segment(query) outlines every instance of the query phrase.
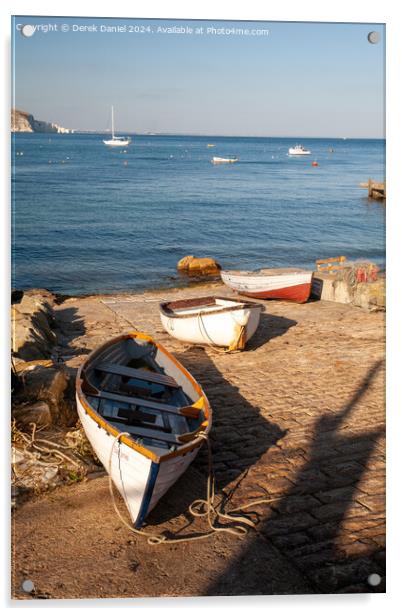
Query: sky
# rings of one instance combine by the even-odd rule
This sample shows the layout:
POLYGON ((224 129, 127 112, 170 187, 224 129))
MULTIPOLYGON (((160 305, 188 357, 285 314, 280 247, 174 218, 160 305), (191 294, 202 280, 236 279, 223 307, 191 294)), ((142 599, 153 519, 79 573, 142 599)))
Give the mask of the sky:
POLYGON ((36 119, 54 122, 76 130, 104 131, 110 128, 111 104, 115 107, 116 132, 151 132, 219 135, 383 138, 385 131, 385 26, 378 24, 348 24, 277 22, 238 22, 175 20, 147 20, 59 17, 14 17, 13 29, 13 106, 33 114, 36 119), (20 28, 25 24, 38 26, 32 36, 22 36, 20 28), (380 42, 372 45, 366 37, 371 30, 380 33, 380 42), (119 32, 102 31, 111 27, 121 27, 119 32), (183 29, 175 34, 171 29, 175 27, 183 29), (252 34, 244 34, 246 27, 252 34))

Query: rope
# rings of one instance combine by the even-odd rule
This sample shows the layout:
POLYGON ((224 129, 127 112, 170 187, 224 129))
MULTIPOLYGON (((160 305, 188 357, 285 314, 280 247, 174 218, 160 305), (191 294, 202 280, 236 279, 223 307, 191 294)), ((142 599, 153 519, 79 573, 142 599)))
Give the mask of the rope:
POLYGON ((225 354, 239 352, 241 351, 237 348, 239 341, 245 330, 246 326, 240 326, 239 334, 237 338, 227 349, 223 349, 219 348, 210 337, 208 333, 205 325, 203 319, 201 311, 197 315, 199 329, 202 336, 204 331, 204 333, 207 340, 207 345, 214 351, 218 353, 225 354), (201 326, 202 324, 203 332, 201 326))
POLYGON ((133 322, 124 315, 123 315, 112 309, 110 305, 102 300, 100 300, 118 319, 124 319, 130 326, 133 330, 138 331, 138 327, 135 326, 133 322))
MULTIPOLYGON (((124 519, 116 505, 111 474, 113 449, 117 441, 119 445, 118 457, 120 469, 120 438, 123 436, 131 436, 126 432, 117 434, 114 440, 111 449, 108 468, 109 480, 109 489, 114 509, 121 522, 131 531, 139 535, 146 537, 149 545, 169 544, 193 541, 205 539, 219 532, 228 533, 240 537, 247 535, 248 531, 247 527, 251 528, 255 528, 255 523, 245 516, 232 514, 259 504, 268 503, 280 500, 282 497, 267 499, 264 498, 252 501, 230 511, 230 513, 217 509, 214 503, 215 499, 215 490, 213 472, 212 455, 211 446, 206 433, 200 433, 199 436, 206 441, 208 449, 208 467, 207 490, 206 499, 196 499, 189 505, 188 510, 193 517, 206 517, 210 530, 202 534, 196 536, 184 537, 177 537, 173 539, 169 539, 163 534, 154 534, 135 528, 124 519), (235 524, 231 526, 216 527, 212 519, 212 513, 219 522, 219 517, 234 522, 235 524)), ((126 498, 126 494, 122 476, 120 472, 121 481, 125 500, 127 508, 129 509, 126 498)))

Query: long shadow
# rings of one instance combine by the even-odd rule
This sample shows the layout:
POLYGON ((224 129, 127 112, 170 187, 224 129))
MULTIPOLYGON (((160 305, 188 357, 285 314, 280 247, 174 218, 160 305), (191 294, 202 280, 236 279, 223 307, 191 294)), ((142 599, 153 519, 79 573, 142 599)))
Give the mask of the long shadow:
POLYGON ((271 314, 267 312, 263 312, 261 315, 258 327, 252 338, 247 342, 246 347, 247 350, 255 350, 276 337, 284 335, 291 327, 297 325, 297 321, 284 317, 271 314))
MULTIPOLYGON (((202 386, 213 409, 213 425, 210 435, 210 440, 214 462, 215 477, 217 488, 222 490, 228 483, 241 478, 258 460, 264 454, 285 434, 278 426, 262 417, 259 408, 250 404, 239 392, 237 387, 224 378, 204 349, 196 347, 174 356, 185 366, 202 386)), ((147 522, 156 524, 166 521, 185 512, 189 504, 196 498, 205 498, 208 461, 206 448, 203 447, 188 471, 169 491, 149 516, 147 522), (187 480, 191 474, 191 481, 187 480)))
POLYGON ((71 357, 85 353, 89 353, 90 349, 83 347, 76 347, 71 344, 75 339, 84 335, 86 331, 84 320, 78 316, 77 308, 69 307, 57 311, 57 315, 55 325, 55 331, 57 338, 57 345, 55 349, 56 360, 61 359, 65 356, 71 357))
MULTIPOLYGON (((279 558, 286 558, 295 569, 304 576, 315 593, 358 592, 383 592, 385 587, 382 549, 369 541, 365 544, 358 541, 350 530, 351 542, 356 541, 355 557, 348 556, 336 542, 347 513, 348 520, 352 517, 356 491, 378 438, 383 434, 383 430, 369 430, 350 437, 340 433, 340 428, 369 387, 372 380, 381 367, 382 361, 374 364, 348 404, 337 413, 325 414, 316 421, 313 434, 313 443, 308 462, 302 467, 294 481, 294 488, 289 490, 277 504, 272 503, 273 513, 260 523, 257 534, 235 561, 231 562, 221 577, 206 589, 205 595, 264 594, 264 589, 271 588, 273 571, 264 569, 259 566, 266 551, 277 550, 279 558), (371 574, 379 574, 382 580, 379 586, 370 586, 366 581, 371 574)), ((358 536, 359 528, 364 528, 364 507, 358 506, 352 526, 358 536)), ((289 594, 293 593, 291 577, 288 586, 289 594)), ((382 533, 382 521, 379 515, 378 525, 382 533)), ((269 478, 265 485, 269 492, 269 478)))

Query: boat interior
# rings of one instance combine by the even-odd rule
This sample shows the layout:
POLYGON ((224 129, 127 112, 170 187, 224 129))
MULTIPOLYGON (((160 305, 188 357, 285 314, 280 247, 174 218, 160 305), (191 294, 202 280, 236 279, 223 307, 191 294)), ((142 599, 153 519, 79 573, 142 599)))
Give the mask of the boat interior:
POLYGON ((193 298, 160 304, 160 307, 163 313, 168 316, 195 316, 200 313, 217 312, 226 311, 224 310, 242 309, 246 306, 245 302, 221 297, 210 296, 212 297, 193 298))
POLYGON ((82 371, 82 391, 91 407, 110 424, 120 431, 129 433, 133 440, 160 455, 173 451, 195 437, 196 432, 205 418, 202 409, 191 406, 200 398, 188 380, 188 384, 183 383, 184 374, 172 363, 171 374, 166 374, 166 369, 161 364, 161 351, 154 345, 146 341, 129 338, 108 347, 96 356, 82 371))

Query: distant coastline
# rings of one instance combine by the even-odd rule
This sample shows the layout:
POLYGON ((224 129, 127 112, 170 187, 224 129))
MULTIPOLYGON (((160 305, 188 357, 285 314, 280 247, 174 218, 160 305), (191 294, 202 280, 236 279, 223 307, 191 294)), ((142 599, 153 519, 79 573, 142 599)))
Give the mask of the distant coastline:
POLYGON ((27 112, 16 109, 11 109, 11 132, 36 133, 54 133, 67 134, 76 132, 72 129, 63 127, 57 124, 35 119, 33 115, 27 112))

